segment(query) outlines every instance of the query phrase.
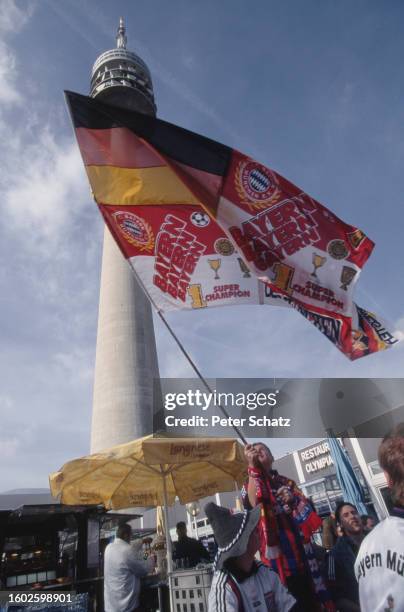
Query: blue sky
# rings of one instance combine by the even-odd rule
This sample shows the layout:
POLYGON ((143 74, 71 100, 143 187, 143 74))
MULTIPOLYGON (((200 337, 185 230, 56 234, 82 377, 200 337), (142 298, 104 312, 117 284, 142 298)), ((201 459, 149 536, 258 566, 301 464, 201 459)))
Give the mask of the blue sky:
MULTIPOLYGON (((114 46, 119 16, 126 18, 128 48, 140 54, 150 68, 160 117, 229 144, 279 171, 353 225, 361 227, 377 245, 359 280, 355 300, 391 321, 399 329, 404 329, 403 229, 404 73, 402 69, 404 6, 401 2, 308 0, 273 1, 207 0, 202 3, 177 0, 110 1, 106 0, 0 0, 0 182, 2 222, 0 226, 0 305, 1 311, 0 462, 8 468, 0 472, 0 490, 31 486, 46 486, 48 474, 70 458, 88 453, 102 236, 102 223, 92 201, 62 97, 64 88, 87 94, 92 63, 101 52, 114 46)), ((404 346, 351 363, 297 313, 277 309, 240 307, 206 312, 174 313, 167 317, 206 377, 401 377, 404 372, 404 346)), ((164 329, 155 322, 162 376, 187 376, 192 374, 164 329)))

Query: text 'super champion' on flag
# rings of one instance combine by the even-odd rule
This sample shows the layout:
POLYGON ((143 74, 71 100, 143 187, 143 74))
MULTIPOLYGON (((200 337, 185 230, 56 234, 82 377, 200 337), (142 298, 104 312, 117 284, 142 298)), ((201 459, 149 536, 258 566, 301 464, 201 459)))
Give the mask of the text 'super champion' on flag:
POLYGON ((87 97, 68 92, 67 97, 79 145, 95 199, 112 234, 157 307, 164 311, 172 309, 194 309, 237 304, 271 304, 294 308, 310 321, 351 360, 388 348, 399 341, 376 315, 356 305, 352 298, 355 283, 374 246, 370 239, 359 229, 345 223, 329 210, 277 173, 231 148, 156 118, 106 105, 87 97))

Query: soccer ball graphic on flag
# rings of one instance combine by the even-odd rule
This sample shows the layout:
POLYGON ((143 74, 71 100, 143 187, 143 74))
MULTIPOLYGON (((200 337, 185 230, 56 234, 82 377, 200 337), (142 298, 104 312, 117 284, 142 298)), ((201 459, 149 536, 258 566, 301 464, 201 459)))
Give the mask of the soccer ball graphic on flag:
POLYGON ((210 222, 210 217, 205 213, 201 211, 196 211, 191 214, 190 219, 193 224, 198 227, 206 227, 210 222))

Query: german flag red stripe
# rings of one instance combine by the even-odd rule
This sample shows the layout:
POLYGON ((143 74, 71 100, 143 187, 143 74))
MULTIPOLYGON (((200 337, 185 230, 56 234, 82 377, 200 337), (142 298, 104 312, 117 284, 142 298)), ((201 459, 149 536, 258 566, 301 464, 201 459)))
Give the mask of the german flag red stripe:
POLYGON ((97 129, 83 128, 76 128, 76 135, 85 165, 107 165, 125 168, 145 168, 165 166, 165 162, 160 155, 141 139, 126 128, 97 129))

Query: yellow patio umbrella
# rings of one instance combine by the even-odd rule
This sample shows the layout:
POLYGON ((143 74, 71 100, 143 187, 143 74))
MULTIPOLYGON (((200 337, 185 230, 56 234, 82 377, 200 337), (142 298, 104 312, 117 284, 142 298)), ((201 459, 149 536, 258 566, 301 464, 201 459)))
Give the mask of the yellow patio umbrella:
POLYGON ((228 438, 179 438, 159 437, 151 435, 104 451, 68 462, 57 472, 50 475, 50 487, 52 495, 59 498, 62 504, 102 504, 108 509, 120 509, 130 507, 163 505, 164 512, 169 572, 172 566, 171 547, 168 525, 167 506, 173 504, 177 496, 182 505, 218 492, 234 490, 234 483, 241 485, 246 475, 246 464, 242 446, 237 440, 228 438))

